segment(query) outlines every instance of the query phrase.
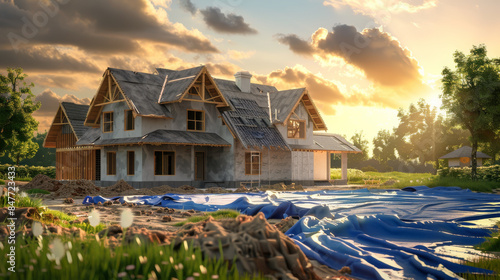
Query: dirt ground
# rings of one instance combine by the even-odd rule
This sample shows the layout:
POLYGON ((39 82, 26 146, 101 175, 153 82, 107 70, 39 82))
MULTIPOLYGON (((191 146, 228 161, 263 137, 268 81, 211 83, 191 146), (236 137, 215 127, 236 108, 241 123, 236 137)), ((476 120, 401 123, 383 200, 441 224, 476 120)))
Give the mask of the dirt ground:
MULTIPOLYGON (((306 187, 291 185, 278 184, 266 186, 261 189, 241 187, 235 190, 219 188, 197 189, 190 186, 183 186, 175 189, 169 186, 163 186, 145 189, 135 189, 123 181, 119 181, 115 185, 104 188, 97 187, 91 181, 80 180, 68 182, 60 182, 42 175, 38 175, 30 182, 18 182, 18 186, 21 192, 33 189, 43 189, 51 192, 51 194, 34 194, 30 195, 43 200, 43 205, 50 209, 57 210, 77 217, 77 222, 83 222, 87 220, 90 212, 95 209, 100 215, 100 222, 110 227, 120 224, 120 215, 124 209, 130 209, 134 215, 132 227, 154 231, 162 232, 173 235, 179 233, 180 227, 173 225, 194 216, 208 216, 205 212, 190 210, 177 210, 155 206, 113 203, 108 203, 96 205, 82 205, 83 198, 88 195, 93 196, 100 195, 108 198, 117 196, 130 195, 161 195, 167 193, 191 194, 200 193, 241 193, 265 190, 288 191, 348 190, 360 188, 364 186, 315 186, 306 187)), ((348 276, 342 275, 337 271, 313 261, 314 272, 323 279, 353 279, 348 276)), ((284 220, 267 220, 268 224, 275 225, 279 231, 284 232, 294 224, 297 220, 288 219, 284 220)))

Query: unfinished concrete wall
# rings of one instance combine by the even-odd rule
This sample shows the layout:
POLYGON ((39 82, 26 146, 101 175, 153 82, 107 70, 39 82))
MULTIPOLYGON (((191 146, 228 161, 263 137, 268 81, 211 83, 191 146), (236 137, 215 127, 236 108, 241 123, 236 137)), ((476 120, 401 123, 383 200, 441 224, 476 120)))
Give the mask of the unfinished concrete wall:
POLYGON ((192 151, 190 146, 168 145, 164 145, 154 146, 146 145, 142 147, 143 153, 142 161, 143 171, 142 175, 143 181, 160 181, 164 182, 175 181, 180 181, 187 182, 194 181, 194 172, 192 166, 192 151), (171 151, 175 152, 175 175, 155 175, 154 168, 154 151, 171 151))
POLYGON ((240 142, 236 141, 235 145, 234 164, 234 180, 239 181, 248 182, 252 180, 255 181, 261 180, 262 182, 267 184, 267 181, 276 182, 276 181, 291 182, 291 152, 282 150, 270 150, 266 149, 262 150, 246 149, 242 146, 240 142), (245 152, 257 151, 261 153, 261 175, 245 175, 245 152))
POLYGON ((125 131, 125 110, 130 110, 126 102, 119 102, 105 105, 101 113, 101 138, 104 139, 125 138, 130 137, 138 137, 142 136, 142 117, 135 117, 135 130, 125 131), (103 131, 103 127, 102 112, 108 112, 113 111, 113 131, 104 133, 103 131))
POLYGON ((101 181, 112 181, 114 182, 122 179, 126 181, 142 181, 143 177, 142 176, 143 172, 142 147, 140 146, 119 146, 115 147, 103 147, 101 151, 101 181), (108 152, 116 152, 116 175, 107 175, 107 156, 108 152), (131 176, 127 175, 127 151, 134 151, 135 153, 134 172, 135 174, 131 176))
POLYGON ((324 180, 328 180, 329 173, 328 170, 328 152, 324 151, 315 151, 314 153, 313 151, 314 157, 314 180, 319 180, 323 181, 324 180))
POLYGON ((223 126, 218 110, 214 104, 188 101, 184 101, 180 103, 175 103, 170 106, 172 112, 175 117, 172 119, 144 118, 142 122, 142 136, 157 129, 163 129, 185 131, 187 130, 187 109, 205 111, 205 132, 218 133, 229 132, 225 126, 223 126))
POLYGON ((305 138, 303 139, 288 138, 288 131, 287 124, 278 124, 277 127, 279 131, 284 138, 288 144, 297 145, 313 145, 313 130, 314 126, 312 120, 307 112, 307 111, 302 103, 299 103, 294 113, 300 118, 295 117, 292 113, 291 119, 305 120, 306 122, 305 126, 306 126, 305 138))
POLYGON ((297 181, 314 181, 314 152, 295 151, 291 151, 292 175, 292 180, 297 181))

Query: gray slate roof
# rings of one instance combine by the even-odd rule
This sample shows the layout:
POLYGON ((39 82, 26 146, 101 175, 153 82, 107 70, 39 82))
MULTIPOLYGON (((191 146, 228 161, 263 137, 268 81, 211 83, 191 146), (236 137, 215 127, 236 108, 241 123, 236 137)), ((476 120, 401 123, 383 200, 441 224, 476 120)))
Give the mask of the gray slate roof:
POLYGON ((251 83, 251 93, 245 93, 241 91, 234 81, 219 79, 214 79, 217 85, 224 97, 229 103, 233 110, 224 111, 221 113, 225 122, 231 130, 240 141, 245 148, 255 148, 272 147, 290 150, 290 148, 277 129, 269 121, 267 92, 273 92, 277 91, 276 87, 251 83))
POLYGON ((88 128, 88 130, 82 135, 76 143, 76 145, 91 145, 100 138, 101 130, 102 129, 98 127, 96 128, 88 128))
MULTIPOLYGON (((441 157, 439 158, 442 159, 460 158, 463 157, 471 157, 472 149, 470 146, 464 146, 456 150, 441 157)), ((476 156, 478 158, 486 158, 488 159, 492 157, 488 155, 479 151, 477 151, 476 156)))
POLYGON ((233 98, 229 101, 234 104, 235 110, 231 110, 222 112, 223 119, 230 128, 237 136, 245 148, 259 148, 268 147, 281 148, 286 150, 290 150, 290 148, 277 129, 270 123, 268 114, 265 110, 258 106, 257 102, 253 100, 238 98, 233 98))
POLYGON ((164 77, 158 75, 111 68, 109 69, 127 98, 131 101, 140 115, 148 115, 172 118, 174 118, 169 105, 162 105, 158 104, 158 100, 164 81, 164 77))
POLYGON ((158 74, 162 73, 164 79, 167 79, 164 89, 160 92, 161 96, 158 99, 160 103, 169 102, 175 101, 179 99, 203 68, 205 66, 200 66, 198 67, 177 71, 166 69, 157 68, 158 74))
POLYGON ((350 143, 344 138, 338 134, 322 133, 314 133, 313 138, 314 145, 290 145, 292 149, 313 150, 319 150, 335 152, 342 152, 359 153, 363 152, 358 148, 350 143))
POLYGON ((94 144, 100 146, 124 144, 181 144, 213 146, 231 146, 231 144, 226 141, 215 133, 182 131, 164 130, 157 130, 140 137, 119 138, 111 139, 100 139, 94 142, 94 144))
POLYGON ((300 88, 275 92, 270 94, 271 105, 273 117, 273 123, 283 123, 290 113, 294 106, 302 95, 305 89, 306 88, 300 88), (275 110, 277 110, 277 114, 275 114, 275 110))
POLYGON ((74 130, 78 139, 80 139, 88 129, 88 127, 84 126, 84 123, 88 109, 89 109, 89 105, 84 105, 76 104, 68 102, 63 102, 61 103, 66 113, 70 123, 74 130))

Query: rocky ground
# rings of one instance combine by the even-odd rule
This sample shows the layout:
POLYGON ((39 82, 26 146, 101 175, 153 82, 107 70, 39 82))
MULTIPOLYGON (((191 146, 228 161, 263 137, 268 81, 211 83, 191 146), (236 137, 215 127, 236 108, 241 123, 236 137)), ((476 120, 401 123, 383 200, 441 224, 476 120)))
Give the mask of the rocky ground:
MULTIPOLYGON (((128 195, 159 195, 167 193, 225 193, 234 191, 221 188, 197 189, 190 186, 175 188, 167 186, 136 190, 122 180, 107 188, 99 188, 89 181, 81 180, 63 183, 39 174, 31 182, 19 186, 20 190, 43 189, 52 193, 43 195, 36 194, 48 208, 75 216, 76 220, 69 223, 88 222, 90 211, 98 211, 100 215, 100 222, 106 225, 107 229, 97 234, 102 238, 107 238, 110 245, 119 244, 123 238, 130 239, 134 236, 139 236, 144 242, 167 243, 191 240, 200 246, 206 255, 217 257, 218 251, 207 245, 221 241, 224 245, 224 256, 231 257, 238 256, 238 266, 241 271, 253 272, 258 271, 279 279, 353 279, 348 276, 349 269, 339 272, 313 261, 309 261, 294 242, 283 234, 297 221, 289 217, 283 220, 266 220, 262 214, 252 217, 242 215, 235 219, 215 221, 204 212, 189 210, 176 210, 168 208, 113 202, 88 206, 82 204, 83 198, 88 195, 101 195, 105 197, 128 195), (134 216, 132 225, 127 229, 125 237, 120 224, 120 216, 124 209, 130 209, 134 216), (207 216, 207 220, 194 224, 190 223, 180 227, 174 225, 193 216, 207 216), (255 251, 242 254, 250 248, 255 251), (249 255, 257 256, 250 259, 249 255)), ((16 214, 24 225, 18 235, 30 235, 32 220, 40 216, 34 208, 20 208, 16 214)), ((77 228, 65 228, 49 222, 45 226, 45 234, 70 234, 79 238, 85 238, 86 232, 77 228)), ((277 184, 259 189, 241 187, 233 192, 253 192, 263 190, 304 190, 303 186, 277 184)), ((5 220, 7 214, 5 208, 0 210, 0 221, 5 220)), ((0 225, 0 240, 9 232, 0 225)), ((318 187, 310 190, 329 189, 326 187, 318 187)))

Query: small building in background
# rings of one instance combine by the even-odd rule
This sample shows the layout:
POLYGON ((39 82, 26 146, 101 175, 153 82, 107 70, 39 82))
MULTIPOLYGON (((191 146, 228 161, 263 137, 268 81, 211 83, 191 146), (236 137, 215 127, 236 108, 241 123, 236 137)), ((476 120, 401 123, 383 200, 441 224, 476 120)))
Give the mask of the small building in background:
MULTIPOLYGON (((464 146, 439 158, 448 160, 448 167, 467 167, 471 166, 471 158, 472 148, 468 146, 464 146)), ((483 166, 483 159, 491 159, 491 156, 477 150, 477 166, 483 166)))

